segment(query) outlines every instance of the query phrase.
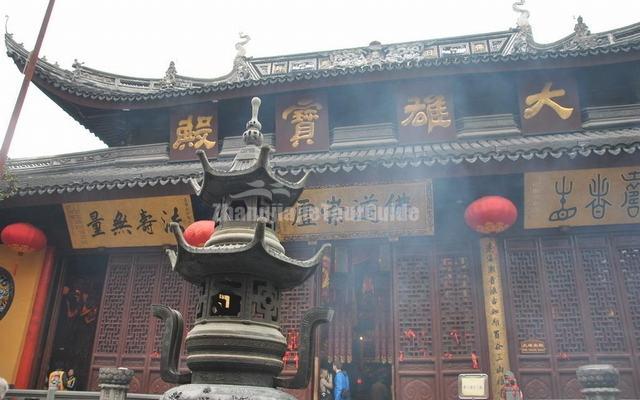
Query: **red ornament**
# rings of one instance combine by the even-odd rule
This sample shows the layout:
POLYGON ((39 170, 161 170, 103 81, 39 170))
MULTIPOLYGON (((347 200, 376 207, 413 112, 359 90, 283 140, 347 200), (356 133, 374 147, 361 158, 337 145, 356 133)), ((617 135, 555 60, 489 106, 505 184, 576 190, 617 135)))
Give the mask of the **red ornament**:
POLYGON ((5 227, 0 234, 0 237, 3 243, 20 254, 38 251, 44 248, 47 243, 47 239, 44 233, 38 228, 28 223, 15 223, 5 227))
POLYGON ((215 230, 215 223, 210 220, 200 220, 202 221, 197 221, 187 227, 184 232, 183 235, 187 243, 195 247, 203 247, 213 234, 215 230))
POLYGON ((516 207, 509 199, 499 196, 486 196, 472 202, 467 208, 464 215, 465 221, 470 228, 478 232, 488 234, 500 233, 506 230, 516 221, 518 213, 516 207))

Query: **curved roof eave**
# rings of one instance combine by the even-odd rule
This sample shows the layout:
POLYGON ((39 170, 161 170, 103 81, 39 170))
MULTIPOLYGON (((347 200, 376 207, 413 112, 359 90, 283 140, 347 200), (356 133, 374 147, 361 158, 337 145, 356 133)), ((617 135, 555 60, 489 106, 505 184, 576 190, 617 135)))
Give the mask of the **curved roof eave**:
MULTIPOLYGON (((604 55, 622 54, 640 51, 640 23, 621 28, 597 34, 576 32, 551 44, 539 44, 534 41, 530 33, 517 29, 493 33, 424 41, 385 45, 375 42, 366 47, 272 57, 252 58, 237 56, 232 70, 228 75, 212 79, 202 79, 173 75, 173 82, 166 82, 167 77, 161 79, 139 78, 113 74, 89 68, 75 62, 73 71, 63 69, 42 59, 37 60, 36 77, 43 89, 55 91, 55 95, 69 101, 91 102, 94 107, 114 108, 126 106, 147 107, 158 104, 185 102, 188 97, 214 97, 224 92, 295 83, 309 83, 313 81, 356 77, 383 72, 391 72, 471 66, 489 66, 521 62, 550 61, 604 55)), ((7 53, 20 68, 25 64, 29 52, 14 40, 11 34, 4 34, 7 53)))

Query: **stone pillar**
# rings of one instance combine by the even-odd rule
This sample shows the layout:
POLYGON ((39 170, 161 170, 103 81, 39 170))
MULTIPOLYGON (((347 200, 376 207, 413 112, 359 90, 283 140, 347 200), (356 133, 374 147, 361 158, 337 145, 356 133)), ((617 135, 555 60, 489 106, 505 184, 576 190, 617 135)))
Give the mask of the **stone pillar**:
POLYGON ((617 387, 619 380, 619 372, 614 366, 605 364, 595 364, 579 367, 576 373, 577 379, 583 388, 582 392, 586 400, 617 400, 620 391, 617 387))
POLYGON ((100 368, 99 372, 98 381, 100 389, 100 400, 125 400, 129 386, 129 385, 134 374, 133 370, 125 368, 100 368))

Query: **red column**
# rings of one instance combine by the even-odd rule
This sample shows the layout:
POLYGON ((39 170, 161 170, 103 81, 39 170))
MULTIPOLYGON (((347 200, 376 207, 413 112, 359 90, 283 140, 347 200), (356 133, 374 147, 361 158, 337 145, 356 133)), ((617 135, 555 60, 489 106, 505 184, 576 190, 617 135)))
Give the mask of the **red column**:
POLYGON ((49 246, 46 250, 42 270, 36 292, 32 313, 27 332, 19 364, 15 385, 17 389, 27 389, 31 380, 31 374, 38 346, 40 333, 45 315, 47 301, 52 279, 54 266, 54 248, 49 246))

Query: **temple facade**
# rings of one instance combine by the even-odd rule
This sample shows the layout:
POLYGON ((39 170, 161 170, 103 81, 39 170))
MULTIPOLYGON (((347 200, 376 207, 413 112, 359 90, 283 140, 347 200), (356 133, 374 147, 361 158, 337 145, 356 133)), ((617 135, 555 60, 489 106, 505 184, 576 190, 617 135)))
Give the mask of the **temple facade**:
MULTIPOLYGON (((500 32, 395 44, 372 42, 365 47, 261 58, 246 56, 247 35, 242 36, 231 73, 211 80, 185 77, 172 62, 164 77, 143 79, 94 70, 76 61, 70 71, 40 59, 32 82, 60 107, 110 147, 103 150, 9 161, 8 173, 14 178, 1 186, 0 228, 15 222, 29 222, 46 233, 48 248, 25 255, 0 246, 0 282, 13 297, 0 311, 1 351, 0 375, 23 386, 42 388, 50 371, 73 369, 80 389, 96 389, 98 368, 123 366, 134 370, 132 392, 162 393, 172 387, 160 377, 161 323, 150 313, 152 304, 163 304, 182 312, 189 332, 198 312, 200 286, 181 280, 164 252, 177 246, 171 225, 185 228, 197 220, 219 220, 222 212, 240 221, 250 209, 229 197, 224 210, 211 208, 206 194, 195 197, 193 187, 216 191, 201 165, 226 170, 243 161, 239 154, 252 97, 260 96, 263 142, 274 147, 269 182, 256 176, 245 195, 275 200, 286 189, 278 180, 307 182, 295 205, 281 209, 279 218, 264 216, 291 258, 308 259, 330 243, 317 272, 304 285, 282 292, 279 308, 244 306, 251 315, 269 315, 278 320, 286 343, 283 377, 294 376, 299 367, 300 321, 309 308, 323 305, 334 309, 333 321, 320 331, 314 356, 314 375, 308 388, 288 391, 300 399, 318 399, 320 370, 339 360, 349 374, 353 399, 369 399, 373 385, 386 387, 396 400, 458 399, 458 374, 487 373, 493 400, 498 398, 512 375, 527 399, 581 399, 575 372, 582 364, 612 364, 619 369, 621 399, 640 399, 640 23, 601 33, 591 33, 581 17, 570 35, 552 44, 536 43, 524 10, 516 27, 500 32), (470 224, 470 204, 488 197, 515 208, 476 209, 481 227, 470 224)), ((8 55, 22 70, 29 53, 11 34, 4 35, 8 55)), ((235 302, 217 299, 217 312, 235 302)))

